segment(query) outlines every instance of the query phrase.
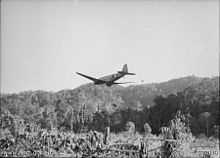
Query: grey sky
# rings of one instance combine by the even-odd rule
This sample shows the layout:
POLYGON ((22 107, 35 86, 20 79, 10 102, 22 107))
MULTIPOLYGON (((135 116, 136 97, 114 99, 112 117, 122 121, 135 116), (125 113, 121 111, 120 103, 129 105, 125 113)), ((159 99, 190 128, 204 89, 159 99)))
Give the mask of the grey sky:
POLYGON ((138 85, 142 79, 145 83, 165 81, 171 79, 191 75, 210 77, 219 75, 219 0, 205 1, 186 1, 182 0, 150 1, 133 1, 129 0, 113 1, 106 1, 96 0, 89 1, 83 0, 79 1, 69 0, 60 1, 44 0, 3 0, 1 7, 1 86, 1 92, 17 92, 27 90, 34 90, 39 89, 55 91, 68 88, 74 88, 90 81, 75 74, 75 70, 96 77, 115 72, 121 68, 123 64, 127 63, 130 71, 138 74, 135 76, 127 77, 121 81, 135 81, 138 85))

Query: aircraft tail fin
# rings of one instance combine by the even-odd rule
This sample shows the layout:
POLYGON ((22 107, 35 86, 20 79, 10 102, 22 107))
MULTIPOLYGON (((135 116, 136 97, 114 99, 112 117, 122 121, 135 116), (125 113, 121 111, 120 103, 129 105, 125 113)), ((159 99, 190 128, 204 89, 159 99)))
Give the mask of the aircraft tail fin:
POLYGON ((124 66, 123 64, 122 72, 127 73, 128 73, 128 68, 126 63, 124 66))
POLYGON ((127 75, 136 75, 133 73, 129 73, 128 70, 127 64, 124 64, 122 70, 123 71, 117 71, 120 73, 127 75))

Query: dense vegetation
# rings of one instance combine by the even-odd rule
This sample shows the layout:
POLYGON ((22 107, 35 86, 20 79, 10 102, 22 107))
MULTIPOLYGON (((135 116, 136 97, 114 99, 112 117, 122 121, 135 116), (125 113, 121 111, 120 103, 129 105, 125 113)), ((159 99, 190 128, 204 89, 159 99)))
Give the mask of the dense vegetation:
POLYGON ((74 130, 76 133, 83 129, 94 129, 102 132, 106 126, 110 125, 112 131, 118 132, 125 129, 126 122, 131 121, 135 122, 136 130, 140 132, 144 131, 143 126, 147 121, 152 129, 152 133, 158 134, 161 126, 166 126, 178 110, 180 110, 187 115, 187 123, 194 135, 204 133, 210 136, 217 133, 219 126, 219 77, 209 78, 200 78, 191 76, 157 84, 149 84, 125 87, 115 86, 110 88, 105 86, 97 86, 90 84, 84 85, 72 90, 63 90, 58 92, 32 91, 23 92, 16 94, 1 94, 1 114, 10 113, 10 115, 18 119, 25 120, 25 122, 34 122, 42 128, 56 128, 64 130, 74 130))

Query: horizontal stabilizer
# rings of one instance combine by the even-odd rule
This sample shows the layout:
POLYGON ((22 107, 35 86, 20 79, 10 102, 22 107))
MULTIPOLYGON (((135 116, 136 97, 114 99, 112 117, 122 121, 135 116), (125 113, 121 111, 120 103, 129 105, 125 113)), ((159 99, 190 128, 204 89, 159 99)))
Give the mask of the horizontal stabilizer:
POLYGON ((137 75, 135 73, 131 73, 120 71, 117 72, 122 74, 129 75, 137 75))
POLYGON ((137 75, 134 73, 126 73, 126 75, 137 75))

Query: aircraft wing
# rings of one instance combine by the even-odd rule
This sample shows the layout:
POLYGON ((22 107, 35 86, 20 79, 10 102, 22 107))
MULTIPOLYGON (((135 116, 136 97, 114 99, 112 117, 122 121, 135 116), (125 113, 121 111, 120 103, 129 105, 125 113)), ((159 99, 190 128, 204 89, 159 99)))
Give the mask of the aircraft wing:
POLYGON ((124 84, 131 83, 135 83, 133 82, 113 82, 113 84, 124 84))
POLYGON ((94 78, 90 76, 88 76, 84 74, 77 72, 76 71, 77 74, 91 80, 95 82, 101 83, 105 83, 105 81, 95 78, 94 78))

